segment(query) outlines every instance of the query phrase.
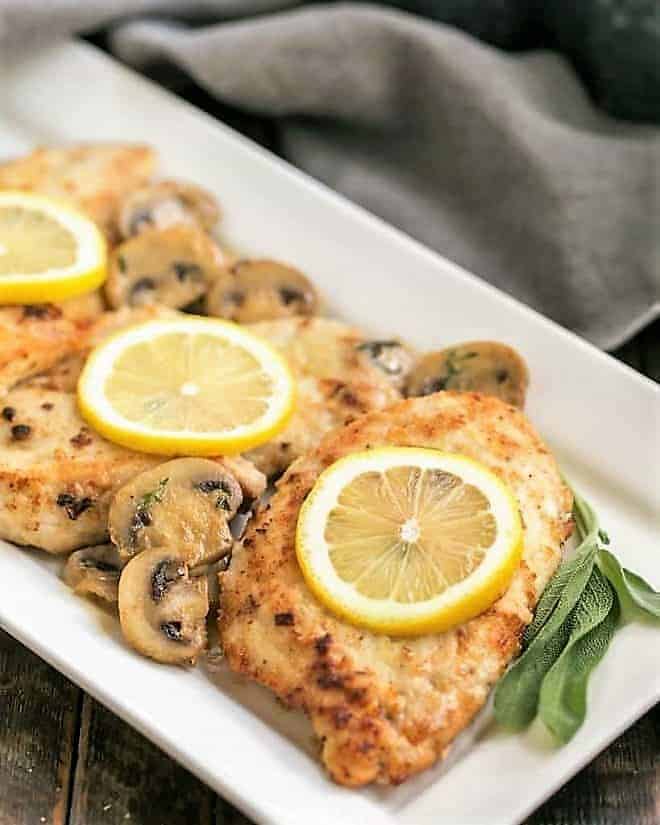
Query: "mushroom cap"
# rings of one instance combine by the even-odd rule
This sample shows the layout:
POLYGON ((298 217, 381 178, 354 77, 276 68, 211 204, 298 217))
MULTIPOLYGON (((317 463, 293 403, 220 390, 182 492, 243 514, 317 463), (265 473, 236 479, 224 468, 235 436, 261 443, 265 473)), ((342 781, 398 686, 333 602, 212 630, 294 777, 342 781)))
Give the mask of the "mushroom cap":
POLYGON ((119 216, 119 228, 121 235, 125 239, 154 228, 162 229, 179 224, 193 224, 205 231, 210 231, 220 218, 220 209, 216 199, 208 190, 194 184, 171 180, 163 180, 146 185, 133 192, 124 200, 119 216))
POLYGON ((110 257, 105 293, 111 308, 118 308, 123 305, 136 306, 158 303, 174 308, 185 307, 204 294, 209 286, 218 276, 224 263, 224 256, 213 240, 200 229, 192 225, 177 225, 162 229, 151 229, 125 241, 114 249, 110 257))
POLYGON ((68 558, 63 571, 63 580, 79 595, 93 596, 111 603, 116 603, 118 598, 118 585, 121 571, 122 563, 116 548, 111 544, 102 544, 83 548, 74 552, 68 558))
POLYGON ((118 597, 121 629, 126 640, 135 650, 159 662, 185 665, 194 663, 206 644, 206 618, 209 608, 206 576, 191 578, 185 561, 166 548, 153 548, 138 555, 127 564, 121 574, 118 597))
POLYGON ((243 502, 241 487, 234 477, 222 464, 203 458, 177 458, 145 471, 134 478, 115 493, 109 510, 109 530, 111 538, 123 560, 128 560, 137 554, 155 547, 167 547, 172 549, 192 567, 213 562, 230 552, 233 541, 229 524, 243 502))
POLYGON ((523 408, 529 380, 529 372, 525 362, 516 350, 500 342, 488 341, 473 341, 425 354, 417 363, 407 379, 406 392, 407 396, 424 396, 444 389, 479 392, 496 397, 519 408, 523 408))
POLYGON ((358 352, 372 364, 382 371, 397 389, 401 391, 405 385, 409 375, 417 359, 417 354, 406 344, 396 339, 371 339, 357 345, 358 352))
POLYGON ((240 509, 242 511, 246 509, 246 499, 252 501, 262 496, 266 489, 267 485, 267 481, 265 476, 251 461, 240 455, 224 456, 217 461, 239 482, 244 497, 244 501, 240 509))
POLYGON ((208 314, 242 323, 250 323, 265 320, 298 316, 311 316, 319 313, 320 301, 317 291, 309 279, 300 271, 292 267, 270 259, 242 259, 226 267, 220 274, 207 295, 206 306, 208 314))

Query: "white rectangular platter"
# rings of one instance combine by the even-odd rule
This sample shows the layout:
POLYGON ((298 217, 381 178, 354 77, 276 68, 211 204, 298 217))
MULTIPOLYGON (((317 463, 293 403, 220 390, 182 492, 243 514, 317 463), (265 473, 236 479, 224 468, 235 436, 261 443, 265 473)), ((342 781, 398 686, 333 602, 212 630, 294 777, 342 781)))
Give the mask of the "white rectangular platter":
MULTIPOLYGON (((660 546, 658 542, 660 503, 660 396, 652 383, 374 218, 220 124, 81 43, 68 42, 0 68, 0 158, 40 144, 87 140, 147 141, 160 149, 163 173, 195 180, 216 192, 225 210, 223 235, 235 248, 287 259, 305 270, 325 293, 335 314, 380 334, 400 334, 421 347, 434 348, 464 339, 496 338, 518 347, 529 362, 532 378, 528 413, 557 453, 566 474, 596 506, 620 558, 658 586, 660 582, 660 546)), ((591 683, 588 720, 570 745, 555 750, 537 729, 523 736, 500 733, 485 714, 451 760, 395 789, 345 790, 330 783, 315 759, 311 731, 303 718, 280 710, 266 692, 224 672, 213 678, 202 668, 190 672, 151 664, 124 647, 111 620, 67 591, 50 559, 0 543, 0 624, 153 741, 258 822, 279 825, 513 825, 529 813, 660 698, 660 634, 650 625, 628 625, 619 633, 591 683)))

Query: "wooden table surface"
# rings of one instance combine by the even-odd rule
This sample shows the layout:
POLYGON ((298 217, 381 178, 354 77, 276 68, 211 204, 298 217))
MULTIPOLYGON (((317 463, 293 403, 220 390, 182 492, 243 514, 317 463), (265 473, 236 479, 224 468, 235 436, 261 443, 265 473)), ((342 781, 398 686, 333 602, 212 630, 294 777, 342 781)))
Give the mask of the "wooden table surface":
MULTIPOLYGON (((248 825, 248 820, 132 729, 0 629, 0 825, 248 825)), ((649 712, 527 820, 526 825, 660 825, 660 705, 649 712)), ((177 76, 168 77, 161 71, 156 79, 275 150, 277 133, 273 127, 221 107, 190 82, 177 76)), ((614 354, 641 372, 660 382, 660 320, 614 354)))

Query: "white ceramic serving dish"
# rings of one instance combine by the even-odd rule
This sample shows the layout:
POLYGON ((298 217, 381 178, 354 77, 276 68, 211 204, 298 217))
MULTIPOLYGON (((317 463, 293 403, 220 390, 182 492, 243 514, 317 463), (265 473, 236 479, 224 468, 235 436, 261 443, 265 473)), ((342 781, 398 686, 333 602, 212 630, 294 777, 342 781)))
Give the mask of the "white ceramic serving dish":
MULTIPOLYGON (((435 347, 463 339, 496 338, 513 344, 527 357, 533 379, 527 412, 557 453, 567 475, 597 507, 621 559, 660 586, 659 514, 660 510, 660 406, 657 388, 628 368, 354 206, 219 123, 129 71, 86 44, 68 42, 0 68, 0 158, 40 145, 83 140, 148 141, 160 149, 163 173, 195 180, 216 192, 225 210, 223 236, 238 248, 290 260, 309 273, 322 288, 337 315, 382 334, 398 333, 420 346, 435 347)), ((511 825, 520 821, 660 698, 660 637, 654 627, 637 624, 623 628, 591 682, 588 720, 569 746, 555 750, 537 728, 521 736, 498 732, 487 711, 459 743, 451 760, 394 789, 345 790, 329 782, 315 758, 310 727, 300 715, 281 711, 266 692, 224 672, 213 679, 201 668, 191 672, 149 663, 123 646, 113 622, 69 591, 57 576, 55 563, 42 555, 0 544, 0 624, 260 823, 277 825, 511 825)))

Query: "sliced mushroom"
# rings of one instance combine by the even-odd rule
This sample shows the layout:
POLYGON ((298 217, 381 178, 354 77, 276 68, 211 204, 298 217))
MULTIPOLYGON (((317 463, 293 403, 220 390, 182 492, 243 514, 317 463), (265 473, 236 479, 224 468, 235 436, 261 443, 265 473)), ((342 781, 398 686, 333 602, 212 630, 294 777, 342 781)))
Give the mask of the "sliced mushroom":
POLYGON ((257 260, 240 260, 225 268, 207 295, 206 307, 209 315, 225 318, 241 323, 250 323, 264 320, 297 316, 310 316, 318 313, 320 301, 315 288, 305 275, 293 268, 273 260, 261 259, 257 260))
POLYGON ((111 256, 105 290, 107 299, 112 308, 118 308, 123 305, 136 306, 158 303, 174 308, 180 308, 188 305, 204 294, 210 283, 216 279, 224 262, 222 254, 216 244, 201 230, 193 226, 180 225, 164 229, 154 229, 127 240, 116 248, 111 256))
POLYGON ((356 349, 374 365, 386 375, 397 389, 402 390, 410 372, 414 365, 416 357, 415 353, 407 346, 397 339, 387 339, 385 340, 369 340, 357 345, 356 349))
POLYGON ((77 594, 94 596, 111 603, 116 603, 118 596, 118 586, 122 564, 116 548, 111 544, 104 544, 84 548, 74 552, 69 556, 63 571, 63 579, 77 594))
POLYGON ((217 563, 212 565, 206 565, 192 569, 189 572, 191 577, 195 578, 202 577, 206 579, 209 608, 218 607, 220 598, 219 575, 220 571, 224 571, 228 568, 230 560, 230 556, 226 556, 217 563))
POLYGON ((474 391, 498 397, 504 401, 520 408, 524 406, 526 392, 529 381, 528 369, 522 357, 512 348, 499 342, 477 341, 459 345, 435 352, 428 353, 421 358, 409 376, 406 391, 407 396, 421 396, 444 390, 474 391))
POLYGON ((204 458, 179 458, 154 467, 140 474, 118 490, 111 503, 109 514, 109 533, 123 560, 127 560, 141 552, 156 547, 168 547, 174 549, 191 567, 210 563, 229 553, 233 540, 228 522, 235 516, 244 499, 241 488, 235 478, 220 464, 204 458))
POLYGON ((227 472, 237 480, 243 493, 243 502, 240 506, 240 512, 247 512, 255 500, 260 498, 266 490, 267 482, 266 476, 249 460, 239 455, 225 456, 218 462, 227 472))
POLYGON ((135 650, 159 662, 177 664, 193 664, 206 644, 206 618, 209 608, 206 576, 191 578, 186 563, 181 557, 165 548, 155 548, 144 552, 132 559, 121 572, 118 597, 120 622, 123 634, 127 641, 135 650))
POLYGON ((125 201, 119 216, 119 228, 123 238, 129 238, 149 229, 161 229, 180 224, 193 224, 205 231, 212 230, 220 216, 220 210, 216 199, 210 192, 194 184, 165 180, 148 185, 132 193, 125 201))

